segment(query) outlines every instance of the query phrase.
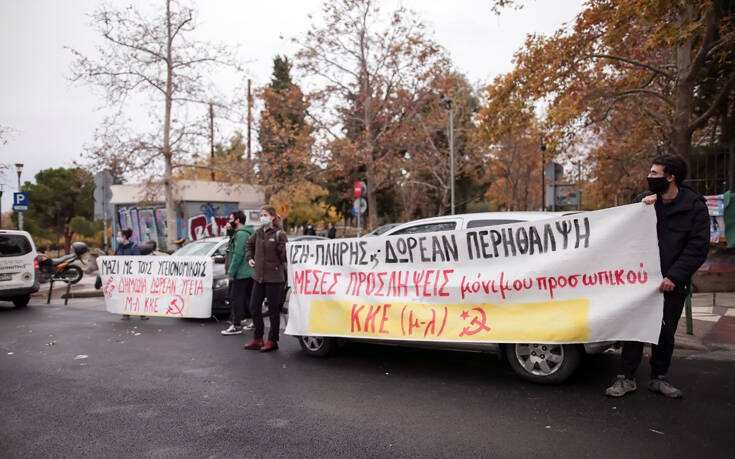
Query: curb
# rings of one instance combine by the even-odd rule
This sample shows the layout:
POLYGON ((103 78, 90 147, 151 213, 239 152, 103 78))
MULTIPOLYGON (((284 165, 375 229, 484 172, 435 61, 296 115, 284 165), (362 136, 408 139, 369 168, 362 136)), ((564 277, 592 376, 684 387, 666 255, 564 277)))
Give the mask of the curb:
MULTIPOLYGON (((85 298, 104 297, 102 290, 83 290, 79 291, 71 291, 68 298, 85 298)), ((65 293, 61 295, 61 298, 67 298, 65 293)))
POLYGON ((700 338, 692 335, 681 335, 677 334, 675 337, 675 349, 683 349, 701 351, 708 351, 711 349, 705 345, 700 338))
POLYGON ((735 351, 735 345, 731 344, 721 343, 710 343, 709 345, 709 349, 715 351, 735 351))

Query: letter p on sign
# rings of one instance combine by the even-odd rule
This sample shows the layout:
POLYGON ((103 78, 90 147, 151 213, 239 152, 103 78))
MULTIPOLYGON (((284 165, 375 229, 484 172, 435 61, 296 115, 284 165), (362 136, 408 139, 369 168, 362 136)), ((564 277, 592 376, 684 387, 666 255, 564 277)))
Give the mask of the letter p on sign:
POLYGON ((28 212, 28 194, 24 193, 16 192, 13 197, 14 198, 13 203, 13 210, 17 212, 28 212))

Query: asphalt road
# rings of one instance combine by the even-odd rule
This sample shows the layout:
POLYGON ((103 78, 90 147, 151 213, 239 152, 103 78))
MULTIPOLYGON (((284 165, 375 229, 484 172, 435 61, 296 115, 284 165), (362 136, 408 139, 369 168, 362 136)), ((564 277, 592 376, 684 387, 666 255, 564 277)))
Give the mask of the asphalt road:
POLYGON ((362 344, 345 346, 334 358, 314 359, 303 354, 294 338, 283 335, 279 352, 267 354, 241 350, 249 336, 223 337, 218 333, 225 325, 214 320, 136 319, 126 322, 101 310, 99 299, 74 300, 71 306, 46 306, 35 298, 29 308, 19 309, 0 302, 0 457, 565 457, 735 457, 732 435, 735 418, 735 361, 675 358, 670 378, 686 392, 684 400, 669 400, 645 390, 645 379, 639 376, 639 391, 622 399, 608 399, 601 394, 616 372, 616 354, 591 356, 568 384, 552 387, 535 385, 521 381, 493 355, 410 349, 362 344))

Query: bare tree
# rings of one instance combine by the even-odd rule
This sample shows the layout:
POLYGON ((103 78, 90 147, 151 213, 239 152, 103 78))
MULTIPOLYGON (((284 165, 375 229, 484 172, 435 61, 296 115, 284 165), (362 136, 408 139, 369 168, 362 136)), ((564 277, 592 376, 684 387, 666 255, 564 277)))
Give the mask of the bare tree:
MULTIPOLYGON (((87 83, 102 89, 108 106, 117 110, 104 121, 96 136, 96 145, 87 154, 97 167, 115 162, 124 166, 126 172, 137 172, 153 182, 162 168, 168 230, 168 243, 171 247, 176 237, 176 220, 172 173, 175 168, 184 166, 188 156, 196 152, 196 139, 207 124, 189 122, 188 108, 193 104, 207 104, 212 102, 214 86, 209 77, 217 67, 235 65, 224 46, 190 39, 196 27, 194 10, 174 0, 164 0, 165 6, 153 16, 147 17, 135 8, 115 9, 108 6, 101 7, 91 15, 91 24, 101 35, 103 40, 96 50, 98 56, 92 57, 70 48, 76 59, 72 68, 71 80, 87 83), (152 121, 150 129, 141 131, 127 127, 131 121, 123 116, 132 104, 142 99, 149 105, 152 121)), ((198 105, 197 110, 204 112, 198 105)))
POLYGON ((9 135, 14 131, 13 129, 6 126, 4 126, 0 125, 0 145, 3 145, 7 144, 9 135))

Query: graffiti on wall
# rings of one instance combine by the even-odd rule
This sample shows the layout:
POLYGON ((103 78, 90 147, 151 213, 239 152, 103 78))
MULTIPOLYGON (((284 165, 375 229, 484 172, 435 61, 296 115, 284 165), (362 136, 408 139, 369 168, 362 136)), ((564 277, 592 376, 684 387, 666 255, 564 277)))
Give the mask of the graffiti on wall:
MULTIPOLYGON (((225 226, 231 213, 237 209, 237 205, 233 203, 211 203, 183 202, 176 220, 177 238, 184 238, 188 241, 194 241, 209 237, 227 235, 225 226)), ((159 249, 166 250, 167 246, 167 228, 165 207, 139 207, 132 206, 118 208, 118 217, 114 228, 115 232, 129 227, 133 233, 131 239, 138 244, 149 240, 156 241, 159 249)))
POLYGON ((167 234, 165 214, 165 209, 161 208, 149 208, 123 207, 118 210, 118 223, 116 231, 123 229, 130 228, 132 232, 131 240, 137 244, 149 240, 156 241, 159 248, 164 250, 167 246, 167 234))
POLYGON ((232 204, 220 204, 214 205, 211 203, 202 204, 200 208, 201 213, 190 217, 187 222, 187 232, 186 236, 188 240, 198 240, 209 237, 220 236, 226 235, 226 230, 225 226, 229 218, 230 213, 236 210, 236 206, 232 204))

